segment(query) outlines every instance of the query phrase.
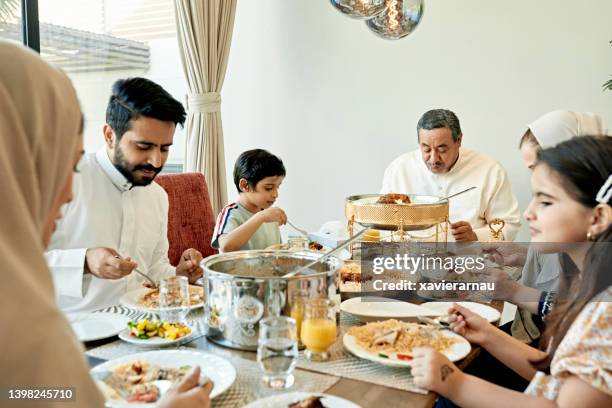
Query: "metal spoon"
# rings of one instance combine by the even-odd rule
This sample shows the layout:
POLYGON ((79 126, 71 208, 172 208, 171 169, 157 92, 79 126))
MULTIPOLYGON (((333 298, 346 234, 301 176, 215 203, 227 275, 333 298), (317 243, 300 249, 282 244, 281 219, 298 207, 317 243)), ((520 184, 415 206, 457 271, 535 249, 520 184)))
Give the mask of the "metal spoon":
POLYGON ((454 194, 439 199, 438 202, 440 202, 444 200, 449 200, 447 199, 452 198, 467 192, 477 188, 476 186, 472 186, 472 187, 466 189, 454 194))
POLYGON ((332 255, 340 251, 347 246, 362 236, 368 229, 364 229, 359 232, 341 243, 335 248, 327 252, 317 259, 284 275, 283 274, 283 278, 287 278, 295 276, 301 273, 315 265, 323 261, 332 255))
POLYGON ((288 220, 287 219, 287 224, 290 226, 295 230, 301 234, 305 237, 308 238, 308 232, 305 230, 301 229, 297 227, 292 223, 288 220))
MULTIPOLYGON (((149 282, 154 289, 158 288, 158 284, 151 278, 146 274, 142 272, 137 268, 136 268, 132 271, 135 272, 142 276, 149 281, 149 282)), ((117 255, 113 256, 118 259, 123 259, 121 256, 117 255)))

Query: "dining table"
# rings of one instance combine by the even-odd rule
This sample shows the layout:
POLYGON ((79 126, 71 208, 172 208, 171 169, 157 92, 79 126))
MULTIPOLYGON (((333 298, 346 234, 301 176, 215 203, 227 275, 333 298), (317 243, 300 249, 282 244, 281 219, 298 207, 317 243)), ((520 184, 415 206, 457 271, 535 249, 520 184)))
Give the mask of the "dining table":
MULTIPOLYGON (((399 407, 422 408, 429 408, 435 405, 438 395, 432 392, 421 391, 417 392, 351 378, 336 373, 332 374, 324 374, 299 365, 294 371, 295 377, 302 379, 285 392, 300 391, 312 391, 303 388, 310 382, 320 380, 319 386, 324 387, 318 392, 337 396, 353 402, 364 408, 384 406, 390 408, 399 407)), ((238 367, 236 371, 246 371, 256 365, 256 352, 239 350, 222 346, 208 339, 205 332, 201 331, 190 336, 189 341, 181 345, 180 349, 195 350, 211 353, 227 359, 238 367)), ((102 362, 111 356, 108 351, 129 346, 115 336, 105 339, 84 343, 89 362, 92 367, 102 362)), ((455 363, 461 369, 465 369, 481 353, 481 348, 473 344, 468 355, 455 363)), ((212 406, 243 406, 251 401, 247 398, 239 403, 219 402, 212 401, 212 406)), ((493 301, 487 304, 493 307, 501 313, 505 302, 493 301)), ((135 348, 123 348, 121 353, 128 354, 147 350, 131 346, 135 348)), ((120 306, 111 308, 114 313, 125 309, 120 306)), ((340 343, 336 346, 341 347, 341 335, 336 341, 340 343)), ((241 378, 239 374, 235 382, 240 382, 241 378)), ((264 388, 263 383, 254 386, 264 388)))

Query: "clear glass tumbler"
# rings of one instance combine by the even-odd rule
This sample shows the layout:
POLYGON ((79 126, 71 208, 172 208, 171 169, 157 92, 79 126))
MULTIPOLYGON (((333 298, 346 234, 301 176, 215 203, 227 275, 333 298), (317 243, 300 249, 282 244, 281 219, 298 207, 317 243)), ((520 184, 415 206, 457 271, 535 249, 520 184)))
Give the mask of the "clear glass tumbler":
POLYGON ((277 317, 268 317, 260 321, 259 326, 259 334, 257 355, 257 359, 263 372, 263 381, 268 387, 276 389, 282 389, 292 387, 294 380, 293 371, 295 367, 298 354, 296 323, 294 319, 284 316, 277 317))
POLYGON ((288 240, 288 249, 293 250, 306 250, 309 248, 308 245, 308 240, 304 237, 290 237, 288 240))
POLYGON ((177 323, 185 323, 186 317, 190 310, 189 283, 187 277, 181 276, 174 276, 165 278, 159 281, 159 297, 160 317, 162 321, 177 323))

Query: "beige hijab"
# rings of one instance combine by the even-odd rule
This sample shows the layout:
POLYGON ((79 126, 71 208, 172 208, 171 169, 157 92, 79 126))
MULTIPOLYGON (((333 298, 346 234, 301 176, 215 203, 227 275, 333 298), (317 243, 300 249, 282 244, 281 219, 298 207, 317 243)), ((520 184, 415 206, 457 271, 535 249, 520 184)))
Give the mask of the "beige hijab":
POLYGON ((76 402, 58 403, 40 403, 45 407, 92 407, 103 406, 103 398, 89 375, 82 348, 62 314, 56 306, 52 279, 43 257, 42 230, 46 218, 71 166, 77 144, 81 115, 75 92, 69 80, 62 72, 49 66, 34 53, 20 47, 0 41, 0 151, 0 263, 1 267, 0 300, 1 327, 0 332, 0 388, 75 387, 76 402))
POLYGON ((542 148, 552 147, 575 136, 592 135, 606 135, 606 129, 601 117, 595 113, 585 112, 577 112, 558 110, 547 113, 540 117, 528 126, 532 133, 535 137, 542 148))

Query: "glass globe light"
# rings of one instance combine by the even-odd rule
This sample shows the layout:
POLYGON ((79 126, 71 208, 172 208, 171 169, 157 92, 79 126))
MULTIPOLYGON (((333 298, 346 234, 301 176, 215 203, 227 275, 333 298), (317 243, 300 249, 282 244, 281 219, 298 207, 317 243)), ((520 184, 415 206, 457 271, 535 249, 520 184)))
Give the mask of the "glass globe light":
POLYGON ((340 12, 352 18, 359 19, 368 19, 376 16, 384 12, 386 8, 386 0, 330 0, 330 3, 340 12))
POLYGON ((375 17, 366 21, 367 27, 381 38, 394 40, 402 38, 413 32, 421 21, 424 10, 424 4, 423 0, 386 0, 386 11, 375 17))

